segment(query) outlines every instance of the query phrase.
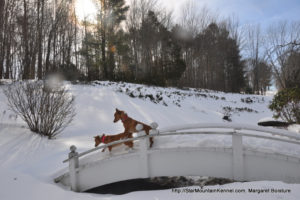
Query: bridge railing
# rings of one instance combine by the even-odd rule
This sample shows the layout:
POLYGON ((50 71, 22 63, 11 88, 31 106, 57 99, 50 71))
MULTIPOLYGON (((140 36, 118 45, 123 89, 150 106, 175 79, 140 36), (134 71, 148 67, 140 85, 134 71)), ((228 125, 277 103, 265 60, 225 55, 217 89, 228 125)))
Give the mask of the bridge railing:
POLYGON ((139 140, 140 142, 140 146, 139 150, 141 162, 143 165, 144 177, 147 177, 148 169, 148 158, 149 154, 148 152, 149 146, 148 137, 164 137, 166 136, 204 134, 213 135, 211 134, 220 135, 227 135, 232 136, 233 171, 233 176, 234 180, 243 180, 244 178, 243 137, 248 137, 266 139, 300 145, 300 135, 287 131, 249 125, 237 124, 225 124, 212 123, 208 124, 193 124, 182 126, 177 126, 158 130, 154 126, 147 136, 144 131, 140 131, 137 137, 125 139, 106 144, 78 154, 75 146, 71 146, 68 159, 67 159, 62 162, 69 162, 69 167, 70 183, 72 191, 78 191, 78 178, 77 174, 79 169, 79 158, 89 154, 116 144, 124 143, 125 142, 139 140), (257 134, 253 133, 257 131, 257 134))

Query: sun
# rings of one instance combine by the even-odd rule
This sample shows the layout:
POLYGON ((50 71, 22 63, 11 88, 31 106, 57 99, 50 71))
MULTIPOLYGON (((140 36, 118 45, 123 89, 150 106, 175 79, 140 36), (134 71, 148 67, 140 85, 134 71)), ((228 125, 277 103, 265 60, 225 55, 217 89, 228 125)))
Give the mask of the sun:
POLYGON ((94 0, 76 0, 75 5, 75 11, 76 15, 80 22, 81 21, 88 20, 88 21, 92 21, 96 20, 97 10, 96 4, 92 1, 94 0))

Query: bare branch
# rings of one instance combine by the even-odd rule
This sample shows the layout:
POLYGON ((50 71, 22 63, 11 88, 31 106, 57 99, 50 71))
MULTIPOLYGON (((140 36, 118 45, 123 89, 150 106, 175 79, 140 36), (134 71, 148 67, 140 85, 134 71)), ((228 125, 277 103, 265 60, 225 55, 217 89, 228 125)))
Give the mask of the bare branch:
POLYGON ((74 97, 71 96, 64 87, 48 87, 42 80, 37 82, 32 82, 16 83, 11 85, 4 89, 4 93, 8 100, 8 105, 12 111, 18 115, 26 122, 29 127, 31 131, 35 132, 41 135, 46 136, 50 139, 62 132, 73 119, 75 115, 74 102, 74 97))

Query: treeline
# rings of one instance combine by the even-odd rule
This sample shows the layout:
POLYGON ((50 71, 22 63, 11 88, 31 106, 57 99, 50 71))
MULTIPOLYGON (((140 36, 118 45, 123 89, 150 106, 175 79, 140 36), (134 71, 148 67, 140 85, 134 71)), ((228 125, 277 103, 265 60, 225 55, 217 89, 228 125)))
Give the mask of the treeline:
POLYGON ((63 70, 71 66, 78 66, 79 58, 76 52, 78 41, 78 26, 75 15, 74 4, 70 1, 31 0, 1 0, 0 7, 0 78, 11 79, 42 79, 51 72, 63 70))
MULTIPOLYGON (((191 20, 196 11, 191 4, 187 4, 185 10, 185 16, 182 20, 181 24, 174 24, 172 14, 162 9, 158 9, 156 1, 150 0, 135 0, 131 1, 130 7, 125 6, 124 1, 119 0, 117 5, 124 9, 113 9, 112 5, 105 6, 109 1, 102 0, 101 3, 102 12, 97 22, 97 29, 91 28, 95 26, 87 23, 84 24, 85 33, 85 37, 83 41, 81 55, 83 55, 89 80, 100 79, 131 81, 164 86, 180 86, 199 87, 224 91, 239 92, 245 87, 244 73, 244 62, 241 58, 238 41, 230 35, 227 22, 218 23, 215 18, 203 19, 197 18, 191 20), (121 21, 115 20, 114 16, 123 16, 125 24, 122 27, 121 21), (200 28, 196 20, 201 20, 203 24, 200 28), (116 13, 110 13, 111 9, 116 13)), ((209 14, 207 10, 203 10, 204 14, 209 14)))
POLYGON ((231 92, 264 93, 272 84, 272 80, 280 89, 300 84, 300 22, 280 22, 262 31, 259 26, 240 26, 236 18, 222 18, 205 8, 198 10, 195 1, 188 1, 181 9, 181 14, 176 21, 174 15, 159 5, 156 0, 131 0, 130 4, 126 5, 124 0, 95 0, 95 4, 99 10, 95 21, 88 20, 80 21, 76 18, 74 5, 75 1, 59 0, 1 0, 0 5, 0 33, 0 78, 23 79, 43 79, 51 73, 61 73, 69 80, 80 80, 84 81, 103 80, 126 81, 164 86, 195 87, 231 92))

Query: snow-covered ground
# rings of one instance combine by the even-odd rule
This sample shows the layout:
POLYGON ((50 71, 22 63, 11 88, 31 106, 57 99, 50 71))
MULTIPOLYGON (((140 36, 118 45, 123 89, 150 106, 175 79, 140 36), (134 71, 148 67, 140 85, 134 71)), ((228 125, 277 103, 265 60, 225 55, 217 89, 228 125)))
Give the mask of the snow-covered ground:
MULTIPOLYGON (((203 189, 245 189, 245 192, 207 193, 197 191, 195 187, 190 187, 191 190, 174 191, 170 190, 146 192, 135 192, 121 196, 88 194, 80 194, 72 192, 55 184, 52 180, 67 166, 61 162, 67 157, 69 145, 77 145, 79 153, 94 147, 93 136, 103 134, 115 134, 123 131, 122 123, 113 124, 113 114, 116 108, 126 111, 130 117, 146 123, 157 122, 160 128, 177 125, 196 123, 243 123, 255 125, 260 119, 272 117, 272 112, 267 108, 272 96, 263 96, 232 94, 204 90, 188 89, 180 90, 171 88, 148 87, 140 85, 124 83, 96 82, 92 85, 77 85, 65 84, 75 97, 77 115, 71 125, 60 135, 54 140, 48 140, 40 137, 30 132, 22 120, 9 111, 6 104, 6 99, 1 89, 0 90, 0 199, 6 200, 25 199, 33 200, 38 199, 121 199, 221 199, 281 199, 300 199, 300 184, 293 185, 280 182, 260 182, 236 183, 219 186, 204 187, 203 189), (250 188, 255 189, 269 189, 271 191, 259 194, 248 192, 250 188), (291 189, 290 193, 272 193, 271 189, 291 189), (233 122, 222 120, 224 114, 229 115, 233 122)), ((160 138, 156 140, 154 146, 161 146, 165 147, 202 145, 217 146, 231 146, 231 139, 226 136, 174 136, 166 138, 160 138)), ((262 140, 247 139, 244 144, 250 148, 260 148, 266 151, 279 151, 286 154, 299 155, 300 149, 297 145, 290 145, 262 140)), ((126 151, 125 147, 113 149, 113 153, 120 151, 126 151)), ((99 159, 108 154, 99 152, 99 159)), ((290 130, 297 132, 298 128, 294 126, 290 130)))

